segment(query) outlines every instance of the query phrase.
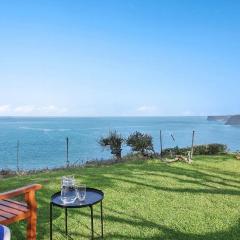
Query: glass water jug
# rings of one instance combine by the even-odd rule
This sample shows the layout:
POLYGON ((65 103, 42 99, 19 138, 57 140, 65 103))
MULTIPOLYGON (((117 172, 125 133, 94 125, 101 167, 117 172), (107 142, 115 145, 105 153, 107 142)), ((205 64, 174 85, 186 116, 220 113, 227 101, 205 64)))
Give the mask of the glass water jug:
POLYGON ((64 176, 62 177, 61 186, 61 199, 64 204, 69 204, 74 202, 75 201, 77 196, 76 197, 75 181, 74 176, 64 176))

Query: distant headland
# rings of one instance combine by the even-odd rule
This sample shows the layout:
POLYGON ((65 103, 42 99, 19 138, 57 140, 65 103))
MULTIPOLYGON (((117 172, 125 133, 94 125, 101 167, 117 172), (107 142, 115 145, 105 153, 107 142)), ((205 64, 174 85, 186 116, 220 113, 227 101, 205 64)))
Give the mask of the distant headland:
POLYGON ((223 115, 219 116, 209 116, 208 115, 207 120, 212 121, 221 121, 225 123, 227 125, 240 125, 240 115, 223 115))

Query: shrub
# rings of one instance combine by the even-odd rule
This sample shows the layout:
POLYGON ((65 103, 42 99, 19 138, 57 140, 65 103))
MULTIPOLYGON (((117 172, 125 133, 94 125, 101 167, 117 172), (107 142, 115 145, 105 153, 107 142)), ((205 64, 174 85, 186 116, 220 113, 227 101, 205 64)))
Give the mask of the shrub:
POLYGON ((121 159, 122 144, 124 143, 124 138, 119 134, 115 131, 110 131, 108 136, 104 137, 101 137, 98 142, 103 148, 109 148, 111 150, 111 154, 115 155, 117 159, 121 159))
MULTIPOLYGON (((223 144, 217 144, 213 143, 215 144, 198 145, 194 146, 194 154, 197 155, 212 155, 226 153, 227 151, 227 145, 223 144)), ((189 151, 191 151, 191 147, 181 148, 176 147, 172 148, 168 148, 163 150, 162 155, 165 156, 179 155, 187 155, 185 154, 189 151)))
POLYGON ((148 151, 150 151, 154 152, 152 140, 152 136, 151 136, 147 134, 141 133, 137 131, 136 131, 128 137, 126 142, 128 146, 130 146, 132 149, 132 151, 138 152, 142 154, 142 155, 146 155, 148 151))
POLYGON ((213 155, 217 154, 226 153, 227 151, 227 145, 223 144, 219 144, 213 143, 215 144, 199 145, 194 147, 194 153, 198 155, 213 155))
POLYGON ((188 150, 185 148, 180 148, 177 146, 173 148, 167 148, 162 151, 162 156, 166 156, 164 157, 168 156, 173 157, 175 155, 185 155, 188 150))

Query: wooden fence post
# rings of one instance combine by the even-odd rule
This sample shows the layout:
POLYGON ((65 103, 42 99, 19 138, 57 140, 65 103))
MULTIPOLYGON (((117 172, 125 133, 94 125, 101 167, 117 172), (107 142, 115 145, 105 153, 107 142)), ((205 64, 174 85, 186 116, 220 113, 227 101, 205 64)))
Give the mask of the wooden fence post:
POLYGON ((67 136, 66 141, 66 166, 69 167, 69 139, 67 136))
POLYGON ((160 129, 160 156, 162 159, 162 154, 163 150, 162 145, 162 131, 160 129))
POLYGON ((192 160, 193 156, 194 148, 194 144, 195 132, 193 129, 192 136, 192 141, 191 152, 191 156, 190 156, 192 160))
POLYGON ((17 171, 18 173, 20 169, 19 166, 19 151, 20 143, 18 139, 17 144, 17 152, 16 156, 17 160, 16 158, 17 162, 17 171))

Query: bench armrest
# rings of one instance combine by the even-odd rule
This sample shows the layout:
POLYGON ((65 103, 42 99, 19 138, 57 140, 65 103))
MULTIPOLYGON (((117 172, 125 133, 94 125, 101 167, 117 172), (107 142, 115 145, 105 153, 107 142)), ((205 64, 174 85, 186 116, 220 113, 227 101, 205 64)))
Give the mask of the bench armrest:
POLYGON ((24 195, 30 192, 34 191, 34 192, 42 188, 42 185, 38 184, 34 184, 27 186, 23 187, 10 191, 4 193, 0 193, 0 200, 12 198, 20 195, 24 195))

